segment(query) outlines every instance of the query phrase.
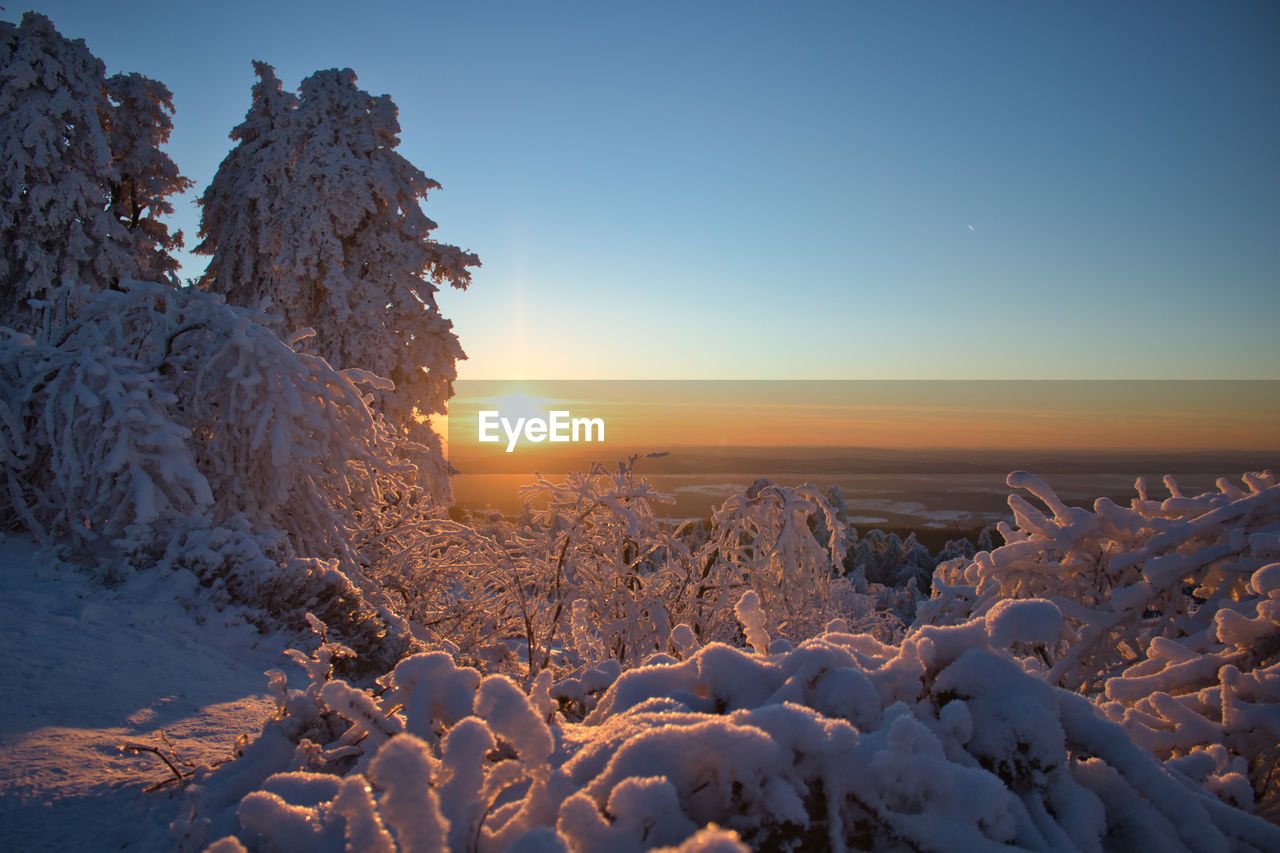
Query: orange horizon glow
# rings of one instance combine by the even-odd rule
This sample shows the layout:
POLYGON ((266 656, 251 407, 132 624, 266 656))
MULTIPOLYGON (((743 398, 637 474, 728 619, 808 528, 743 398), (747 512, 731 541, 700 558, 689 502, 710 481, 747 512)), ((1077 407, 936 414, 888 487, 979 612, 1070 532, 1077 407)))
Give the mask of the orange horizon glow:
MULTIPOLYGON (((623 451, 677 447, 856 447, 898 449, 1013 449, 1203 451, 1270 451, 1280 447, 1280 395, 1268 393, 1280 383, 971 383, 730 383, 472 382, 471 389, 491 386, 503 392, 455 397, 452 422, 436 423, 451 435, 455 451, 490 451, 476 442, 475 409, 494 405, 493 400, 521 400, 520 415, 564 409, 578 416, 602 417, 608 426, 603 449, 623 451)), ((584 450, 584 445, 520 445, 519 453, 545 454, 562 449, 584 450)))

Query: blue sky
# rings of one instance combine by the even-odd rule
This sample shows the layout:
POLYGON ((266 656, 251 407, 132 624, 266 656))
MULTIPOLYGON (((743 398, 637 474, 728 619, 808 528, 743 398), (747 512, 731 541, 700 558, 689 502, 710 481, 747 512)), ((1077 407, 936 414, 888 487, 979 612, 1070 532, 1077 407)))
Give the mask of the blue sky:
MULTIPOLYGON (((151 3, 32 3, 117 71, 138 71, 166 82, 179 108, 169 153, 201 190, 230 146, 227 134, 248 107, 253 58, 271 62, 289 87, 318 68, 351 67, 369 92, 390 94, 400 110, 403 154, 444 186, 425 205, 442 239, 479 253, 484 263, 469 291, 440 294, 469 357, 463 378, 1277 378, 1280 367, 1280 6, 1269 2, 1031 3, 1021 2, 677 3, 151 3)), ((199 213, 182 199, 177 220, 193 246, 199 213)), ((10 4, 3 16, 15 20, 27 6, 10 4)), ((187 276, 204 263, 188 255, 187 276)))

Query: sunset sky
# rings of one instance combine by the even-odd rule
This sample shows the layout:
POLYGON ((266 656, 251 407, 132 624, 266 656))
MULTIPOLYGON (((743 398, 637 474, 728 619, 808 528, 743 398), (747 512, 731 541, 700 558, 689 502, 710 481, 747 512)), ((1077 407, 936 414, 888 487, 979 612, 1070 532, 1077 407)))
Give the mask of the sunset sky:
MULTIPOLYGON (((209 182, 249 104, 253 58, 271 62, 289 87, 318 68, 350 66, 368 91, 390 94, 400 110, 403 155, 445 186, 426 205, 440 239, 477 252, 484 262, 471 290, 439 297, 469 356, 461 375, 471 378, 1280 378, 1280 5, 1271 2, 1049 3, 1006 2, 696 3, 265 3, 81 2, 31 3, 105 60, 109 71, 138 71, 167 83, 179 108, 170 153, 200 191, 209 182)), ((177 221, 193 245, 198 212, 181 199, 177 221)), ((3 17, 16 20, 29 5, 9 3, 3 17)), ((205 262, 186 256, 188 277, 205 262)))
POLYGON ((1060 449, 1268 451, 1266 462, 1280 449, 1280 381, 1227 382, 1171 381, 568 381, 517 382, 505 381, 460 381, 445 430, 452 454, 476 455, 521 470, 550 454, 590 452, 602 458, 689 446, 963 448, 997 450, 1060 449), (478 443, 478 411, 499 412, 513 432, 519 429, 518 418, 549 420, 550 411, 566 412, 565 418, 600 418, 605 424, 605 445, 519 441, 510 442, 498 424, 488 434, 499 441, 478 443))

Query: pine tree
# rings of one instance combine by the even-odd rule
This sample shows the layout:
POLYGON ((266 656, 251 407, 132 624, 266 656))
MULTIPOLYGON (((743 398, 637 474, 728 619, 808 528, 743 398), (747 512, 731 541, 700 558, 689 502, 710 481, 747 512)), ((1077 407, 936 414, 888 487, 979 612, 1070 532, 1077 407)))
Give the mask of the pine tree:
POLYGON ((27 326, 34 320, 26 300, 43 298, 64 279, 101 285, 134 271, 125 230, 107 209, 107 190, 113 174, 111 150, 100 117, 110 107, 104 89, 104 66, 81 42, 63 38, 46 17, 28 12, 17 27, 5 22, 0 30, 0 137, 5 142, 0 164, 0 307, 5 324, 27 326))
POLYGON ((161 83, 135 73, 114 75, 106 81, 106 91, 113 105, 106 117, 106 125, 115 168, 111 184, 111 213, 131 233, 137 278, 159 281, 174 277, 179 266, 170 252, 183 246, 182 231, 171 234, 158 217, 174 213, 168 196, 186 191, 194 184, 179 173, 177 166, 160 148, 169 138, 173 126, 171 116, 174 111, 171 91, 161 83))
POLYGON ((224 159, 197 203, 202 207, 200 241, 194 252, 212 256, 200 280, 202 286, 222 293, 230 303, 244 306, 271 307, 272 293, 287 276, 273 261, 285 251, 285 233, 271 218, 280 216, 279 198, 288 191, 292 143, 290 121, 298 103, 297 97, 283 89, 270 64, 253 62, 259 79, 252 89, 251 107, 243 122, 232 130, 229 137, 237 144, 224 159))
POLYGON ((398 110, 387 95, 375 97, 358 88, 351 69, 320 71, 303 81, 298 98, 285 92, 270 65, 254 63, 259 78, 246 119, 230 134, 237 143, 202 196, 201 242, 195 250, 212 258, 199 283, 236 303, 278 314, 282 333, 311 328, 316 337, 302 344, 334 365, 366 369, 391 380, 395 387, 375 390, 375 407, 423 450, 411 455, 439 497, 448 493, 439 439, 424 422, 432 414, 443 414, 456 376, 456 361, 465 357, 450 324, 440 313, 434 296, 443 282, 465 290, 478 257, 430 238, 435 226, 418 205, 437 184, 394 150, 399 143, 398 110))
POLYGON ((172 105, 167 88, 138 74, 106 79, 104 65, 81 41, 64 38, 46 16, 27 12, 18 26, 0 21, 0 185, 0 323, 32 331, 39 323, 39 313, 28 300, 47 300, 53 289, 67 280, 101 290, 125 278, 166 279, 177 266, 167 252, 180 244, 181 234, 170 236, 155 215, 172 212, 166 198, 190 185, 159 147, 168 137, 172 105))

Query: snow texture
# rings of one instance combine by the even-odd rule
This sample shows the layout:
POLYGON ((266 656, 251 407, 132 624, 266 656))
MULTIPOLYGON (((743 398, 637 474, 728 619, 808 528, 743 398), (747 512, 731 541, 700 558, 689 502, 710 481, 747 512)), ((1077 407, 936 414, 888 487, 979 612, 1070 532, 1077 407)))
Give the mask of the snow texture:
MULTIPOLYGON (((1055 684, 1082 612, 1045 580, 1031 597, 994 597, 982 611, 948 585, 940 595, 964 602, 971 615, 942 624, 917 623, 898 645, 887 645, 837 619, 805 641, 767 650, 758 595, 744 593, 736 609, 752 652, 717 643, 692 647, 687 626, 677 626, 681 659, 662 655, 616 674, 585 719, 545 705, 546 671, 528 691, 504 676, 485 677, 440 655, 409 658, 383 684, 417 683, 427 668, 452 685, 450 710, 428 713, 405 705, 405 691, 370 691, 358 702, 346 698, 359 688, 325 686, 309 715, 345 720, 332 742, 354 747, 325 762, 306 741, 251 770, 262 777, 316 770, 353 777, 402 740, 412 744, 412 778, 438 798, 449 849, 640 850, 666 846, 739 843, 715 825, 754 847, 957 850, 1104 850, 1151 846, 1188 850, 1269 850, 1280 846, 1280 829, 1246 810, 1256 807, 1249 760, 1275 743, 1275 697, 1264 692, 1275 676, 1241 667, 1274 626, 1259 624, 1273 599, 1272 562, 1234 577, 1232 605, 1217 606, 1199 635, 1151 637, 1146 661, 1107 681, 1107 695, 1091 697, 1055 684), (1197 677, 1222 685, 1199 694, 1162 689, 1197 677), (385 720, 389 738, 368 737, 368 719, 385 720)), ((301 796, 276 803, 280 827, 222 823, 250 850, 303 841, 316 849, 344 849, 336 827, 343 819, 374 827, 388 822, 387 777, 365 774, 374 794, 339 814, 336 800, 317 803, 301 796), (316 815, 310 823, 297 821, 287 809, 305 809, 316 815)), ((1063 549, 1018 547, 1031 536, 1097 535, 1100 515, 1063 506, 1045 485, 1026 476, 1012 479, 1035 490, 1054 515, 1036 517, 1020 506, 1026 526, 1007 531, 1010 552, 979 553, 966 571, 973 576, 1011 559, 1059 560, 1063 549)), ((1265 473, 1239 494, 1179 499, 1195 536, 1266 549, 1271 544, 1221 528, 1246 516, 1271 528, 1258 507, 1276 486, 1265 473)), ((201 780, 208 793, 240 779, 239 760, 201 780)), ((1131 546, 1162 556, 1133 523, 1131 546)), ((263 739, 298 726, 287 717, 268 724, 263 739)), ((1141 574, 1127 552, 1106 551, 1141 574)), ((1183 533, 1185 526, 1170 522, 1160 532, 1183 533)), ((1189 544, 1191 554, 1213 546, 1189 544)))
POLYGON ((4 699, 0 707, 0 826, 6 849, 23 851, 114 849, 167 851, 174 847, 168 824, 178 817, 182 793, 171 783, 148 795, 141 790, 173 776, 154 753, 120 751, 119 744, 134 743, 171 752, 182 772, 231 758, 240 734, 260 728, 273 709, 262 671, 285 663, 280 651, 288 639, 276 633, 261 634, 240 607, 215 608, 205 598, 197 578, 189 572, 139 572, 120 577, 112 589, 104 588, 101 575, 87 572, 24 539, 0 534, 0 652, 6 661, 4 699))

